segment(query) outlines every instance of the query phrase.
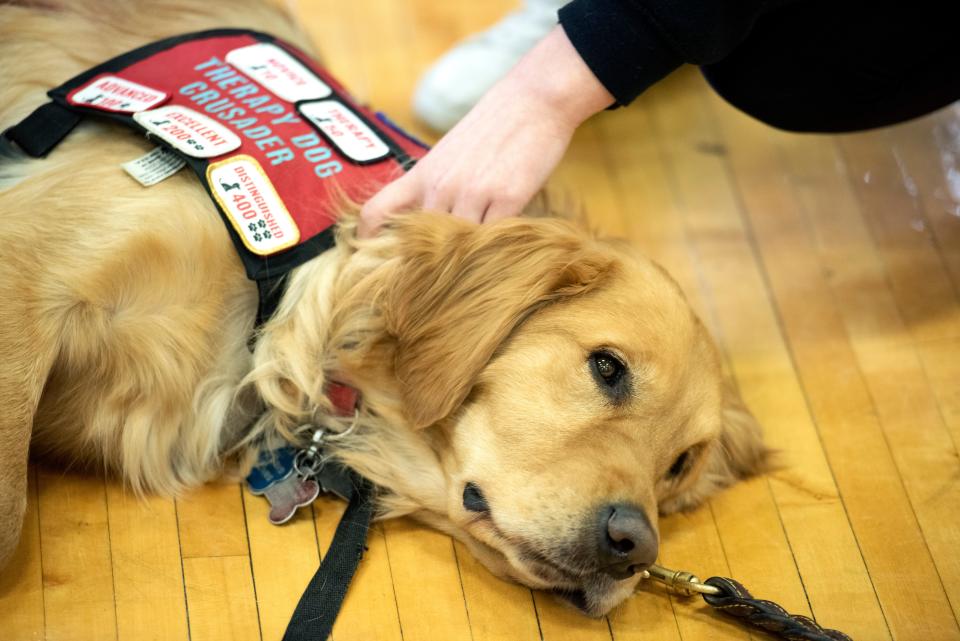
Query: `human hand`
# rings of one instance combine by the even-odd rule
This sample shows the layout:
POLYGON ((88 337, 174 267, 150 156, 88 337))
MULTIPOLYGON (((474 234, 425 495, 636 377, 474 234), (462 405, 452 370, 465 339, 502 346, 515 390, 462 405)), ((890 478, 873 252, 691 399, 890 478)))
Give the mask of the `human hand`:
POLYGON ((488 222, 518 214, 542 186, 561 159, 575 130, 586 118, 611 104, 614 99, 592 74, 558 26, 519 62, 513 70, 490 90, 472 110, 410 171, 385 187, 362 207, 358 232, 361 237, 374 236, 389 215, 415 209, 447 212, 474 222, 488 222))

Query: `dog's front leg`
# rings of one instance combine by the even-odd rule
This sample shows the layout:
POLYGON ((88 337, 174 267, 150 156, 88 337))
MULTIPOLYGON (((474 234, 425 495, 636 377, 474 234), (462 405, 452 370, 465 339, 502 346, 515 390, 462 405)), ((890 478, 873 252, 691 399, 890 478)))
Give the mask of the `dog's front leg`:
POLYGON ((10 331, 12 329, 25 329, 23 324, 5 324, 12 319, 0 317, 0 352, 4 355, 0 366, 0 570, 6 565, 17 546, 26 507, 28 452, 34 416, 55 353, 53 345, 27 333, 10 331))

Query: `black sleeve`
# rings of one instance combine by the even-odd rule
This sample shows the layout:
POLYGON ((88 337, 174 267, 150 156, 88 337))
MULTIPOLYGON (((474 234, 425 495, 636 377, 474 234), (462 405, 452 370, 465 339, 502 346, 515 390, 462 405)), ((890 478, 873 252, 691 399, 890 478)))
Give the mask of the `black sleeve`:
POLYGON ((771 4, 783 4, 783 0, 771 3, 763 0, 574 0, 559 10, 559 21, 573 45, 597 78, 616 99, 619 106, 628 104, 647 88, 686 62, 700 65, 719 62, 747 36, 758 16, 771 4))

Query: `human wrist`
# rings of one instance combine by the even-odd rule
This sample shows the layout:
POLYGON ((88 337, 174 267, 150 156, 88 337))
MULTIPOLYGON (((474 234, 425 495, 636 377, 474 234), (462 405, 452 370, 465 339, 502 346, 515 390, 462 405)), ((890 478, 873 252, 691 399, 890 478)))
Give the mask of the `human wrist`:
POLYGON ((562 27, 558 25, 528 53, 524 56, 502 82, 503 87, 513 98, 527 103, 539 111, 549 114, 571 130, 575 129, 591 116, 605 109, 614 103, 615 99, 591 71, 571 43, 562 27))

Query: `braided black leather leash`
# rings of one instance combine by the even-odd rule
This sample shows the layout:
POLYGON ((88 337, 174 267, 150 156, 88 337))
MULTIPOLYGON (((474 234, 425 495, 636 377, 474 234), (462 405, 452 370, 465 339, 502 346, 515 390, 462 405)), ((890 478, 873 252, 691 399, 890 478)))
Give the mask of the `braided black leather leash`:
POLYGON ((675 591, 686 596, 700 594, 708 605, 725 614, 737 617, 748 624, 791 641, 853 641, 851 637, 839 631, 824 628, 808 617, 791 614, 777 604, 767 600, 757 599, 739 582, 723 577, 712 577, 703 582, 690 573, 671 570, 655 565, 647 571, 650 577, 662 582, 675 591))

